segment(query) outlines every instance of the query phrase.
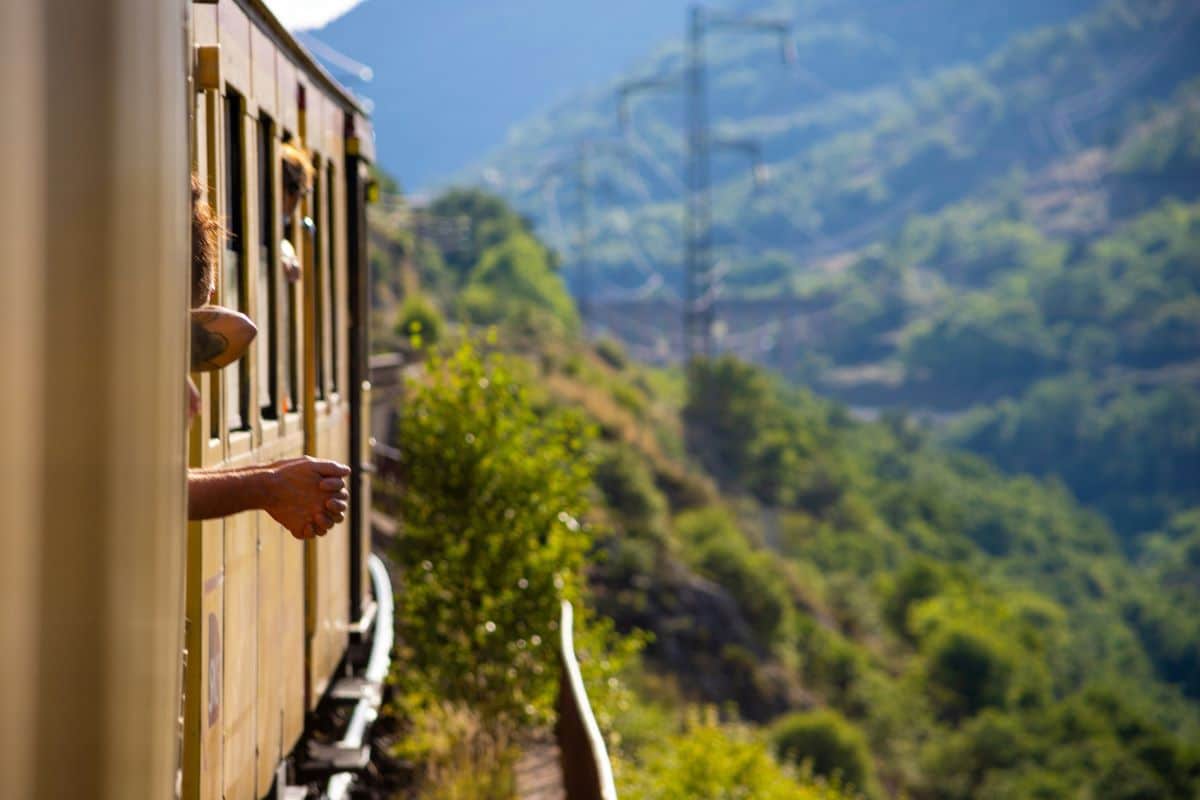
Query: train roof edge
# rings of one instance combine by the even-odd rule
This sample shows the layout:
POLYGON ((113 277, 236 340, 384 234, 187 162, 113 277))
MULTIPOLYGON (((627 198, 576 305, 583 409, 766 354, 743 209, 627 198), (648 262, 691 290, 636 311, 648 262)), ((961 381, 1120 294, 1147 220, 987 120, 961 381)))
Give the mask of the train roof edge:
POLYGON ((360 119, 366 130, 357 130, 355 135, 360 137, 365 133, 369 141, 363 143, 367 145, 360 154, 372 161, 374 153, 373 130, 370 124, 370 115, 359 99, 346 87, 333 77, 314 55, 298 41, 295 37, 276 17, 263 0, 234 0, 274 40, 280 47, 297 60, 298 65, 308 72, 349 111, 356 117, 356 130, 360 119))

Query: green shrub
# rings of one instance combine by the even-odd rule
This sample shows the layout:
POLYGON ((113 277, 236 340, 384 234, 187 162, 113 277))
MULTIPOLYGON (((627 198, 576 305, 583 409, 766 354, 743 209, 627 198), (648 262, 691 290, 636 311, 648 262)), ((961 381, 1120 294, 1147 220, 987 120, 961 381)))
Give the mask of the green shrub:
POLYGON ((619 795, 626 800, 767 800, 836 800, 845 796, 839 791, 823 784, 794 778, 772 758, 766 746, 742 728, 719 726, 710 720, 691 723, 685 732, 669 738, 647 752, 640 765, 625 762, 618 771, 619 795))
POLYGON ((675 526, 681 540, 688 546, 698 550, 703 548, 711 542, 719 540, 742 539, 742 534, 731 514, 725 509, 719 506, 708 506, 679 514, 675 520, 675 526))
POLYGON ((655 485, 653 477, 642 459, 626 445, 614 445, 603 450, 595 468, 594 480, 604 499, 605 503, 627 534, 661 541, 665 536, 666 514, 666 501, 655 485))
POLYGON ((409 341, 417 347, 433 345, 440 341, 443 327, 443 319, 437 308, 423 295, 415 294, 406 298, 397 316, 394 332, 402 341, 409 341))
POLYGON ((951 625, 934 635, 929 650, 927 665, 927 676, 933 699, 947 718, 958 719, 971 716, 988 707, 1001 707, 1005 705, 1015 670, 1013 659, 1004 644, 984 632, 957 625, 951 625))
POLYGON ((726 511, 718 507, 682 513, 677 520, 677 528, 688 552, 686 557, 701 573, 718 583, 734 598, 743 614, 760 639, 765 642, 775 641, 782 633, 792 605, 787 585, 769 553, 751 549, 744 536, 726 511))
MULTIPOLYGON (((938 796, 954 800, 971 800, 976 796, 978 783, 993 773, 1010 770, 1021 765, 1037 747, 1019 718, 990 708, 963 725, 961 729, 929 743, 923 753, 924 769, 930 790, 938 796)), ((1000 778, 993 775, 992 784, 1000 784, 1000 778)), ((1016 777, 1010 775, 1008 781, 1014 781, 1016 777)), ((1020 782, 1025 783, 1034 779, 1028 778, 1020 782)))
POLYGON ((446 703, 427 703, 406 718, 405 736, 392 750, 393 755, 420 764, 416 779, 416 795, 427 800, 489 800, 515 796, 515 769, 520 752, 511 729, 486 724, 471 709, 446 703))
POLYGON ((552 271, 545 248, 531 234, 517 230, 481 252, 479 262, 471 273, 462 298, 463 308, 471 320, 479 324, 492 324, 517 316, 523 309, 526 313, 533 311, 550 316, 572 331, 578 327, 578 316, 572 300, 559 276, 552 271))
POLYGON ((841 781, 865 793, 874 793, 874 782, 869 751, 864 736, 855 726, 835 711, 826 709, 789 714, 775 723, 771 732, 771 743, 779 759, 798 765, 810 764, 813 774, 841 781))
POLYGON ((624 369, 627 364, 627 358, 624 347, 618 340, 610 336, 606 336, 597 340, 594 346, 597 356, 614 369, 619 371, 624 369))
POLYGON ((912 637, 908 625, 908 612, 913 605, 936 595, 941 590, 943 582, 942 574, 933 563, 926 560, 917 560, 903 568, 895 579, 888 593, 884 608, 884 618, 897 632, 906 637, 912 637))
POLYGON ((780 635, 791 604, 786 585, 781 576, 775 568, 768 553, 751 551, 746 545, 735 540, 718 539, 711 542, 699 552, 696 563, 700 571, 718 583, 732 595, 753 629, 763 642, 773 642, 780 635))
POLYGON ((404 449, 404 492, 400 502, 403 532, 393 555, 406 576, 397 600, 397 628, 403 647, 394 677, 403 692, 443 702, 465 705, 489 720, 502 718, 519 721, 543 718, 551 707, 556 681, 555 631, 561 599, 579 599, 582 560, 591 538, 579 522, 586 510, 591 467, 584 453, 591 435, 577 415, 561 413, 538 417, 504 357, 480 357, 468 343, 447 359, 431 359, 426 381, 412 384, 399 427, 404 449))

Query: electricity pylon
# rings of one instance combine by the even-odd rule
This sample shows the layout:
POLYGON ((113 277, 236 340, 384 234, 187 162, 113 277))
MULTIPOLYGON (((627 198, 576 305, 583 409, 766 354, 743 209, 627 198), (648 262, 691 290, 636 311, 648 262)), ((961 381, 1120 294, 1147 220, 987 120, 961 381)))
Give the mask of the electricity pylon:
MULTIPOLYGON (((684 234, 685 245, 683 307, 683 344, 685 365, 698 355, 714 356, 713 326, 716 318, 716 301, 719 291, 712 265, 712 226, 711 151, 722 147, 747 153, 753 160, 755 185, 760 186, 765 182, 767 173, 759 143, 746 139, 727 140, 711 137, 707 101, 707 69, 705 39, 709 31, 728 30, 769 34, 779 37, 784 63, 794 61, 790 22, 771 18, 746 17, 715 12, 697 4, 689 9, 686 71, 682 80, 686 98, 687 156, 684 234)), ((630 97, 641 92, 677 86, 681 81, 670 77, 654 77, 626 82, 618 87, 619 119, 624 132, 629 123, 627 104, 630 97)))

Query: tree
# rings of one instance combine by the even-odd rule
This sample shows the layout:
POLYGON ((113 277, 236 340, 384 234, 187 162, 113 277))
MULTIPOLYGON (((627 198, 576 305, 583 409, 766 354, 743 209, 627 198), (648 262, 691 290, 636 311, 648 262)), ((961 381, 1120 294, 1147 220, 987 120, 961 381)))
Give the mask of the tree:
POLYGON ((873 776, 870 755, 865 738, 855 726, 834 710, 821 709, 813 711, 793 713, 778 720, 772 728, 771 739, 773 747, 779 758, 799 766, 809 764, 814 775, 840 780, 859 791, 872 796, 877 792, 873 776))
POLYGON ((403 690, 420 697, 465 704, 488 718, 521 721, 543 717, 551 707, 557 669, 554 640, 561 599, 579 600, 583 559, 591 538, 580 522, 586 510, 591 467, 585 454, 591 434, 578 415, 565 412, 538 417, 507 360, 500 356, 481 358, 469 343, 448 358, 431 358, 426 379, 411 384, 400 424, 405 488, 400 503, 403 533, 392 555, 406 577, 397 598, 397 629, 404 648, 393 676, 403 690))

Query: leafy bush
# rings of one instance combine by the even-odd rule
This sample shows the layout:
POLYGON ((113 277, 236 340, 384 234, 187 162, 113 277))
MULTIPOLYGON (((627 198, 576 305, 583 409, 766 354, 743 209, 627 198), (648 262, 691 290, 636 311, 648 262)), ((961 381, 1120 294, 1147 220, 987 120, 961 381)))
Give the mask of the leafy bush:
POLYGON ((840 477, 836 466, 821 459, 817 433, 824 425, 824 407, 808 392, 786 390, 765 371, 730 356, 711 360, 698 360, 689 365, 689 393, 683 413, 688 449, 726 488, 748 491, 767 505, 807 508, 818 514, 827 512, 841 497, 840 477))
POLYGON ((711 508, 688 512, 679 516, 676 524, 681 538, 687 545, 686 557, 700 572, 718 583, 731 594, 750 625, 763 642, 773 642, 783 633, 792 603, 785 583, 769 553, 752 549, 728 513, 721 509, 711 508))
POLYGON ((440 341, 444 324, 440 312, 427 298, 419 293, 406 298, 397 316, 394 332, 400 339, 410 341, 418 347, 435 345, 440 341))
POLYGON ((586 509, 591 467, 585 454, 590 434, 576 414, 564 413, 538 417, 505 358, 493 355, 482 359, 469 343, 447 359, 432 358, 425 381, 412 383, 399 427, 404 449, 404 492, 400 502, 404 531, 392 555, 405 574, 404 589, 397 596, 398 634, 404 646, 393 677, 404 691, 440 701, 465 704, 488 719, 505 718, 519 721, 544 717, 551 707, 557 671, 554 640, 561 599, 579 599, 583 558, 591 538, 579 522, 586 509))
POLYGON ((416 780, 416 796, 430 800, 489 800, 512 797, 516 788, 514 768, 519 756, 519 748, 506 728, 487 724, 471 709, 444 702, 434 702, 410 710, 406 722, 406 735, 392 750, 393 755, 418 763, 420 767, 416 780))
POLYGON ((683 733, 673 736, 650 750, 638 764, 624 763, 618 773, 619 795, 627 800, 750 800, 836 800, 845 796, 839 791, 821 783, 800 780, 791 775, 772 758, 765 745, 744 729, 736 727, 721 727, 711 720, 692 722, 683 733))
POLYGON ((892 628, 906 637, 912 636, 908 624, 908 612, 913 605, 934 596, 941 590, 944 579, 942 574, 931 561, 921 559, 913 562, 900 571, 893 581, 886 600, 885 611, 885 618, 892 628))
POLYGON ((950 429, 950 440, 987 456, 1011 471, 1060 475, 1080 499, 1106 513, 1128 538, 1161 525, 1170 515, 1200 502, 1200 484, 1195 479, 1195 465, 1200 459, 1200 394, 1186 387, 1166 387, 1145 391, 1128 390, 1114 395, 1079 374, 1038 383, 1020 401, 1003 403, 973 413, 950 429))
POLYGON ((596 464, 594 479, 607 507, 611 509, 626 534, 658 541, 665 539, 667 503, 655 485, 653 477, 645 463, 629 446, 615 445, 602 450, 596 464))
POLYGON ((807 712, 797 712, 783 717, 772 726, 771 741, 775 752, 780 759, 798 765, 810 764, 813 774, 841 781, 858 790, 870 794, 875 794, 870 755, 865 738, 857 728, 836 711, 823 709, 807 712))
POLYGON ((530 234, 518 230, 482 252, 478 263, 470 275, 462 298, 463 308, 471 320, 479 324, 494 324, 514 317, 518 312, 535 310, 549 315, 570 330, 578 328, 578 317, 573 302, 559 276, 551 270, 547 253, 541 244, 530 234))
POLYGON ((935 635, 929 647, 927 667, 929 686, 935 702, 947 718, 954 719, 972 716, 987 707, 1001 707, 1005 705, 1013 679, 1014 662, 1002 643, 982 632, 952 625, 935 635))
POLYGON ((774 642, 785 629, 784 623, 788 617, 791 601, 782 578, 774 568, 770 554, 763 552, 754 552, 738 540, 718 539, 709 543, 694 556, 699 571, 717 582, 732 595, 756 634, 766 643, 774 642))

